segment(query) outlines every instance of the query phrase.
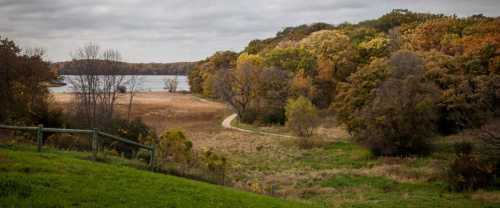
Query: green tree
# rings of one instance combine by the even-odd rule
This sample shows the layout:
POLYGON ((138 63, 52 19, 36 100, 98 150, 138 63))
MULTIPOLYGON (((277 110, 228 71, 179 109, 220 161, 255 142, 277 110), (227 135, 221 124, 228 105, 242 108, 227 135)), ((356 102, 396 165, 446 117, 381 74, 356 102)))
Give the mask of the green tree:
POLYGON ((287 120, 285 125, 289 128, 299 136, 304 137, 308 137, 312 135, 314 129, 318 124, 318 112, 315 106, 311 103, 312 102, 305 97, 301 96, 296 99, 289 99, 285 108, 285 113, 287 120))

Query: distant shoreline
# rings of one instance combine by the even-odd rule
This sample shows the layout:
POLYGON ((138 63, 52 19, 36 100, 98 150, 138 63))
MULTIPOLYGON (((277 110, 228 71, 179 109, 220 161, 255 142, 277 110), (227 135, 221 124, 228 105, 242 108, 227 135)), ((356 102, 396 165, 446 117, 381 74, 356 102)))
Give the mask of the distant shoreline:
MULTIPOLYGON (((123 65, 123 71, 125 75, 186 75, 195 67, 198 62, 185 62, 163 63, 131 63, 121 62, 123 65)), ((77 71, 72 67, 73 61, 68 61, 64 62, 58 62, 51 64, 51 68, 53 69, 61 75, 78 75, 77 71)))

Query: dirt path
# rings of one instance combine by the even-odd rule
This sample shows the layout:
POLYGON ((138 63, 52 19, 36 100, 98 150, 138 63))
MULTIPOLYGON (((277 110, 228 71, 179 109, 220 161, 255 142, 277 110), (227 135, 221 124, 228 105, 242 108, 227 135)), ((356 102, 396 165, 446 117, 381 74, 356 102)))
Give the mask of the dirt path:
POLYGON ((222 126, 227 129, 231 129, 243 132, 250 133, 266 135, 273 136, 283 137, 292 138, 296 138, 296 137, 288 135, 277 134, 259 131, 244 129, 236 127, 231 125, 231 123, 237 116, 236 112, 235 114, 234 112, 233 114, 225 118, 222 123, 222 126))

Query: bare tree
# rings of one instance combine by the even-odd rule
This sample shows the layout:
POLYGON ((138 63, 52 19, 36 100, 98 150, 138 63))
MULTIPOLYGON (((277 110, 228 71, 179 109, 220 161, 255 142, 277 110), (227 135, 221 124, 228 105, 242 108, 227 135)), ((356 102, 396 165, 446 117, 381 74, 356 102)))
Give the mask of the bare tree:
POLYGON ((133 104, 133 100, 136 93, 140 88, 142 84, 142 77, 134 75, 130 75, 127 80, 125 84, 126 84, 129 96, 128 108, 127 113, 127 120, 130 121, 130 117, 132 109, 133 104))
POLYGON ((164 81, 164 89, 168 90, 168 92, 175 93, 177 89, 178 83, 177 76, 174 78, 166 78, 164 81))
POLYGON ((125 83, 124 65, 121 61, 121 56, 119 52, 114 50, 106 50, 101 54, 100 49, 96 44, 91 43, 75 51, 77 52, 73 55, 73 59, 71 66, 77 73, 75 78, 69 79, 75 90, 75 101, 78 112, 82 114, 86 121, 86 126, 91 127, 97 127, 106 128, 110 127, 114 112, 115 103, 118 97, 118 88, 125 83))

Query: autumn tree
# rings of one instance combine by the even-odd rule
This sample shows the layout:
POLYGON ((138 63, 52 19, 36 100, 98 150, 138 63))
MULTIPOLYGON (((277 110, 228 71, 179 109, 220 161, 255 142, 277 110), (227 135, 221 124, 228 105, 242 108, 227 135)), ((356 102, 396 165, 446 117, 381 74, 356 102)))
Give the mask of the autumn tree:
POLYGON ((311 100, 315 98, 317 94, 317 90, 315 86, 313 84, 313 79, 305 73, 304 72, 300 72, 295 74, 291 81, 290 85, 290 89, 291 95, 295 96, 296 97, 302 96, 306 97, 311 100))
POLYGON ((360 25, 369 26, 381 31, 387 31, 395 27, 407 24, 413 24, 422 22, 436 18, 443 17, 445 15, 439 14, 419 13, 410 11, 406 9, 395 9, 390 12, 384 15, 377 19, 365 21, 360 23, 360 25))
POLYGON ((390 77, 381 83, 375 92, 375 96, 372 102, 361 109, 362 126, 354 130, 354 136, 357 141, 371 149, 376 155, 405 155, 426 153, 430 150, 429 143, 430 137, 435 133, 437 116, 436 111, 436 105, 438 97, 438 90, 432 83, 428 83, 423 77, 423 60, 411 52, 405 51, 401 51, 392 55, 389 61, 390 67, 390 77))
POLYGON ((203 91, 202 85, 203 81, 203 79, 201 75, 202 71, 201 67, 198 65, 197 65, 189 72, 188 76, 188 80, 190 88, 190 91, 193 93, 201 94, 203 91))
POLYGON ((388 77, 390 72, 389 61, 385 58, 377 58, 372 60, 369 64, 362 67, 355 73, 352 74, 349 78, 349 82, 339 82, 336 100, 332 103, 331 108, 336 114, 337 120, 346 125, 348 131, 353 132, 358 130, 364 128, 363 124, 362 109, 365 108, 372 103, 376 95, 376 90, 388 77))
POLYGON ((255 97, 259 92, 260 76, 264 62, 260 56, 256 55, 242 54, 238 59, 236 69, 233 71, 232 88, 234 92, 230 102, 235 109, 238 113, 240 119, 244 122, 253 122, 256 117, 255 113, 251 107, 252 102, 256 103, 255 97))
POLYGON ((217 71, 222 70, 227 70, 235 68, 238 56, 235 52, 229 51, 220 51, 215 53, 215 54, 200 62, 192 69, 188 75, 189 84, 190 86, 191 92, 204 95, 208 97, 214 97, 216 94, 214 88, 214 83, 215 79, 214 75, 217 71))
POLYGON ((319 74, 333 75, 330 77, 326 77, 323 79, 330 79, 332 78, 343 82, 355 69, 356 65, 353 61, 357 55, 357 53, 352 46, 350 38, 344 33, 338 30, 325 30, 316 32, 305 38, 301 42, 302 46, 316 56, 320 67, 318 68, 319 74))
POLYGON ((291 73, 287 71, 277 68, 265 68, 260 76, 261 84, 259 96, 260 100, 257 112, 258 112, 258 119, 264 123, 268 124, 273 123, 284 124, 285 120, 285 106, 288 98, 291 94, 289 90, 290 80, 291 73))
POLYGON ((264 55, 265 63, 268 67, 274 67, 292 72, 297 72, 302 71, 308 74, 312 74, 316 67, 316 61, 314 56, 306 50, 302 48, 275 48, 270 51, 264 55))
POLYGON ((315 74, 311 77, 316 90, 316 96, 312 100, 315 104, 322 108, 327 107, 334 98, 335 89, 337 82, 345 81, 348 76, 355 71, 357 65, 356 60, 358 56, 358 52, 353 46, 350 37, 341 30, 325 30, 313 33, 301 41, 301 46, 315 55, 317 62, 317 69, 315 74))
POLYGON ((427 21, 419 25, 414 29, 406 31, 403 36, 403 47, 418 51, 425 60, 426 76, 435 83, 443 91, 439 105, 440 111, 439 128, 442 133, 451 133, 472 127, 480 127, 486 120, 499 115, 495 109, 498 104, 497 97, 494 92, 499 90, 498 85, 493 84, 498 78, 495 68, 499 54, 498 49, 500 45, 499 33, 500 21, 484 17, 472 17, 463 19, 447 17, 427 21))
POLYGON ((35 124, 43 123, 44 124, 50 124, 52 118, 48 112, 48 104, 50 96, 47 86, 56 79, 56 75, 50 70, 49 63, 43 60, 44 50, 40 49, 31 49, 21 50, 13 41, 0 38, 0 107, 0 120, 8 123, 35 124))

